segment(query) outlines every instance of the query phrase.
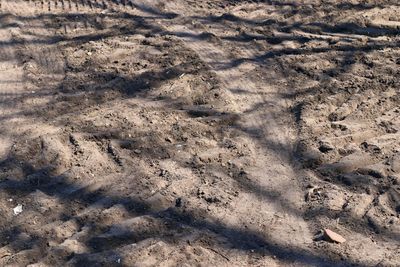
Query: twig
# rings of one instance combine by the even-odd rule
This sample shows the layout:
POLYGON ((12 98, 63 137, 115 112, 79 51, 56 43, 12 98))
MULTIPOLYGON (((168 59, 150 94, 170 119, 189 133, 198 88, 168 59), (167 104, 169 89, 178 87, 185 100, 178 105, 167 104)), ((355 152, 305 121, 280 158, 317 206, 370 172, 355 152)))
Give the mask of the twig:
POLYGON ((228 261, 230 261, 230 259, 226 256, 220 252, 212 248, 206 248, 208 249, 219 255, 228 261))

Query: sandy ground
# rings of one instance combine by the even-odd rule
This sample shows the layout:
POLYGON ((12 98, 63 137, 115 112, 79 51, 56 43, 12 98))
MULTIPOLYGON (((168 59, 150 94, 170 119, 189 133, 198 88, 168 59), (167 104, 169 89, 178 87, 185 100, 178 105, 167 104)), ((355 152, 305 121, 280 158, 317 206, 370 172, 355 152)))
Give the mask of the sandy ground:
POLYGON ((363 1, 314 0, 256 1, 204 0, 200 1, 72 0, 0 0, 0 244, 0 266, 400 266, 400 6, 397 0, 363 1), (346 242, 340 244, 329 242, 320 234, 326 227, 345 237, 346 242))

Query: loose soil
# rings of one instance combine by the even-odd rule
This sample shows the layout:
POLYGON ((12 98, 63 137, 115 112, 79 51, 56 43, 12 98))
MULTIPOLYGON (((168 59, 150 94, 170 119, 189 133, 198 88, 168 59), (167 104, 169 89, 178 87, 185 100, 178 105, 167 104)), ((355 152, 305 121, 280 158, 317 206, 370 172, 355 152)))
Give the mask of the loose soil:
POLYGON ((0 220, 0 266, 400 266, 400 6, 396 0, 339 1, 335 0, 240 1, 67 0, 0 0, 0 220), (347 241, 339 244, 324 238, 323 229, 330 229, 347 241), (16 214, 14 208, 22 204, 22 212, 16 214))

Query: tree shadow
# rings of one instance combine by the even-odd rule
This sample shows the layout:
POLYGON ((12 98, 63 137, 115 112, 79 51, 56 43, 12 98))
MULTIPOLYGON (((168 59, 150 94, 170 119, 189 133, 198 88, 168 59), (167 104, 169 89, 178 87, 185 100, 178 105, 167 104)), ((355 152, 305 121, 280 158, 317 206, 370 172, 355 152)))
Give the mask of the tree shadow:
MULTIPOLYGON (((14 179, 14 172, 0 182, 0 188, 6 195, 28 200, 38 190, 62 203, 54 220, 68 221, 76 220, 80 230, 89 225, 90 233, 78 240, 90 250, 79 254, 70 253, 62 254, 60 261, 73 259, 76 266, 92 264, 108 265, 120 259, 125 263, 119 248, 148 239, 155 238, 170 244, 185 243, 189 235, 196 231, 216 238, 214 247, 274 256, 283 262, 317 266, 348 265, 362 266, 349 260, 337 261, 302 248, 277 243, 258 231, 232 227, 201 211, 195 211, 172 205, 160 212, 144 200, 139 193, 123 197, 107 190, 110 183, 93 190, 86 184, 81 185, 66 174, 58 174, 49 160, 32 157, 30 161, 11 155, 0 164, 3 169, 14 169, 21 179, 14 179), (105 210, 120 204, 130 217, 149 218, 149 228, 137 229, 116 222, 110 223, 95 214, 87 217, 81 215, 74 205, 84 209, 95 207, 105 210), (99 256, 89 260, 89 256, 95 254, 99 256)), ((172 109, 174 114, 185 113, 180 119, 192 118, 197 123, 202 118, 222 117, 233 118, 227 125, 244 135, 253 138, 269 151, 274 151, 277 157, 286 157, 293 162, 293 148, 265 139, 263 129, 241 127, 235 114, 224 113, 212 108, 209 101, 191 103, 166 95, 154 96, 154 92, 178 81, 184 75, 199 75, 206 79, 213 79, 213 70, 189 50, 177 55, 185 58, 185 62, 175 63, 173 56, 162 61, 148 64, 160 64, 161 69, 140 71, 134 75, 124 73, 121 69, 98 71, 102 63, 88 62, 74 66, 67 65, 68 78, 64 78, 56 85, 42 86, 48 80, 38 81, 36 77, 23 77, 41 85, 39 92, 12 95, 13 102, 7 99, 0 103, 3 108, 25 103, 33 98, 50 98, 49 103, 37 105, 33 110, 23 110, 0 117, 2 121, 23 117, 65 128, 74 127, 72 132, 90 136, 119 165, 123 165, 119 149, 112 146, 114 141, 129 149, 131 154, 140 154, 148 163, 160 157, 170 158, 186 169, 189 165, 178 158, 165 142, 151 140, 150 147, 138 146, 133 137, 123 137, 119 130, 101 129, 92 125, 77 125, 64 118, 86 113, 100 105, 138 98, 161 103, 165 110, 172 109), (159 147, 164 152, 156 153, 151 147, 159 147)), ((271 36, 242 32, 235 36, 217 36, 213 33, 205 31, 199 34, 168 31, 153 21, 178 19, 181 15, 130 2, 110 1, 90 3, 95 8, 104 9, 106 2, 116 5, 129 5, 150 16, 133 15, 127 12, 120 12, 90 15, 78 14, 46 14, 35 17, 13 16, 13 20, 35 25, 39 22, 56 32, 56 37, 37 34, 32 29, 33 40, 16 37, 12 40, 0 41, 0 49, 13 48, 21 50, 42 45, 54 46, 58 49, 81 46, 93 42, 139 35, 149 39, 155 36, 160 36, 183 50, 184 46, 176 39, 187 37, 196 40, 213 40, 240 45, 255 41, 264 41, 273 46, 288 41, 296 42, 299 46, 321 39, 305 36, 271 36), (80 23, 90 25, 96 32, 65 36, 60 34, 68 23, 80 23), (117 22, 110 28, 105 28, 105 20, 117 22), (66 22, 56 24, 57 20, 66 22)), ((398 43, 384 42, 363 45, 339 44, 333 47, 295 48, 277 48, 253 57, 232 58, 229 63, 217 62, 211 64, 225 70, 250 62, 263 68, 273 61, 288 56, 316 55, 331 52, 339 52, 342 60, 338 65, 325 71, 332 76, 351 71, 356 53, 367 53, 385 48, 398 47, 398 43)), ((299 30, 306 32, 308 28, 298 24, 291 25, 273 20, 258 21, 239 18, 234 15, 226 14, 221 16, 197 17, 190 18, 221 26, 236 27, 243 24, 278 28, 281 33, 299 30)), ((302 217, 303 212, 295 209, 275 192, 269 192, 247 178, 245 173, 239 168, 234 168, 231 178, 246 191, 256 195, 269 202, 275 202, 287 212, 302 217)), ((361 34, 368 36, 398 35, 398 31, 378 28, 364 28, 352 24, 350 31, 347 25, 330 26, 322 23, 313 23, 318 30, 307 32, 321 35, 336 33, 361 34)), ((51 235, 42 237, 18 226, 18 220, 16 226, 2 226, 3 242, 13 244, 15 252, 22 250, 19 243, 4 237, 27 233, 31 241, 20 239, 30 247, 34 244, 43 244, 42 253, 46 255, 51 235)), ((139 167, 126 165, 137 172, 131 177, 122 176, 115 183, 130 179, 131 186, 143 191, 142 180, 149 174, 141 173, 139 167)), ((20 51, 19 65, 33 61, 47 74, 53 72, 51 62, 34 60, 20 51)), ((291 99, 312 95, 322 88, 312 88, 299 92, 284 91, 281 96, 291 99)), ((293 110, 297 123, 302 119, 302 102, 293 110)), ((80 154, 76 138, 67 131, 75 154, 80 154)), ((226 124, 216 125, 214 135, 226 131, 226 124)), ((19 145, 33 137, 16 134, 19 145)), ((219 91, 207 90, 201 94, 214 95, 214 101, 219 101, 216 96, 219 91)), ((2 29, 19 27, 19 23, 2 24, 2 29)), ((268 1, 275 5, 296 5, 291 2, 268 1)), ((152 42, 145 39, 140 43, 145 46, 153 46, 152 42)), ((256 112, 261 106, 255 105, 247 113, 256 112)), ((218 81, 211 81, 211 87, 219 87, 218 81)), ((28 144, 31 150, 39 149, 35 144, 28 144)), ((356 9, 365 8, 358 5, 350 7, 356 9)), ((222 135, 214 138, 221 143, 222 135)), ((201 122, 190 127, 203 126, 201 122)), ((339 8, 350 8, 347 4, 339 8)), ((172 53, 168 47, 164 52, 172 53)), ((241 94, 248 95, 245 89, 241 94)), ((283 114, 272 114, 277 117, 283 114)), ((34 153, 27 156, 38 156, 34 153)), ((318 214, 327 212, 322 210, 318 214)))

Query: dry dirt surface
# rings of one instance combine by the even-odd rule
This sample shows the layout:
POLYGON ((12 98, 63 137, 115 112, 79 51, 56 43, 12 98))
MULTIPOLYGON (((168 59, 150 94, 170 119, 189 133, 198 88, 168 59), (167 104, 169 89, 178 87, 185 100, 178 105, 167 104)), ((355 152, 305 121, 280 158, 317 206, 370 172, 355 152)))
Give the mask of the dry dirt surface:
POLYGON ((400 266, 400 5, 397 0, 285 0, 281 1, 185 0, 0 0, 0 266, 340 266, 400 266), (331 229, 330 235, 340 234, 346 241, 340 244, 329 242, 322 229, 331 229))

